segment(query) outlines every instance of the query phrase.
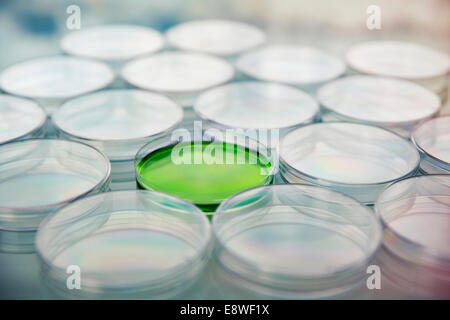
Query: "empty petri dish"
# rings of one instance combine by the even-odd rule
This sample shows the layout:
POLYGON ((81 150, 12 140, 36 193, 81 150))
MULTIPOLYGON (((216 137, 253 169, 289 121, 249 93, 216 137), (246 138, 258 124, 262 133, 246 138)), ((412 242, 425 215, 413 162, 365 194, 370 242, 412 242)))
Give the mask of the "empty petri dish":
POLYGON ((241 53, 261 45, 266 41, 265 33, 257 27, 244 23, 227 20, 199 20, 195 21, 191 21, 174 26, 167 31, 166 36, 168 43, 175 48, 182 50, 207 53, 228 58, 232 58, 241 53))
POLYGON ((145 144, 159 135, 167 133, 181 122, 183 117, 183 109, 170 99, 158 94, 139 90, 125 90, 108 90, 81 96, 67 101, 54 113, 52 120, 58 136, 62 138, 84 142, 91 145, 104 152, 111 161, 112 171, 111 175, 112 179, 111 188, 117 190, 130 185, 135 188, 134 158, 138 150, 145 144))
POLYGON ((62 51, 70 55, 96 59, 108 62, 121 62, 135 58, 139 56, 151 54, 156 52, 162 49, 164 45, 164 40, 161 34, 157 31, 147 27, 134 25, 116 25, 112 24, 108 25, 95 26, 68 33, 63 37, 60 43, 62 51))
POLYGON ((367 280, 366 268, 380 244, 382 232, 379 220, 372 211, 355 200, 335 191, 323 187, 292 184, 293 185, 275 185, 260 187, 244 191, 229 198, 222 203, 213 218, 213 231, 218 242, 216 258, 229 273, 239 278, 242 286, 266 296, 281 298, 316 298, 336 295, 359 286, 367 280))
POLYGON ((405 179, 393 184, 381 193, 375 204, 375 211, 380 216, 385 229, 383 241, 383 255, 379 258, 386 275, 398 284, 407 287, 408 291, 413 291, 417 294, 424 296, 431 294, 440 297, 450 297, 450 250, 448 245, 450 241, 450 175, 429 175, 405 179))
POLYGON ((212 129, 201 132, 189 131, 185 129, 179 129, 170 134, 150 142, 139 150, 136 156, 135 163, 137 183, 139 188, 159 191, 178 196, 193 203, 208 214, 212 214, 221 202, 228 197, 242 190, 257 186, 270 184, 273 177, 272 173, 274 165, 270 151, 263 145, 257 141, 246 136, 226 134, 218 130, 212 129))
POLYGON ((211 89, 199 96, 194 105, 194 109, 201 119, 207 121, 214 126, 225 128, 268 129, 286 129, 310 123, 315 119, 319 111, 318 105, 314 98, 298 89, 274 83, 260 82, 249 81, 249 82, 244 81, 225 85, 211 89))
POLYGON ((192 106, 193 101, 198 94, 203 91, 231 80, 234 72, 232 66, 227 62, 216 57, 198 53, 170 52, 165 52, 148 57, 135 60, 125 65, 122 71, 122 77, 130 84, 141 89, 153 91, 165 94, 172 98, 183 107, 192 106))
POLYGON ((33 101, 3 94, 0 94, 0 145, 9 142, 13 141, 39 137, 45 133, 46 113, 38 104, 33 101))
POLYGON ((41 221, 47 214, 56 210, 65 205, 86 195, 107 190, 109 186, 110 172, 110 164, 105 155, 93 147, 76 142, 52 139, 33 139, 17 142, 13 142, 0 146, 0 229, 19 231, 35 230, 41 221))
POLYGON ((195 206, 178 198, 162 193, 138 190, 127 190, 100 194, 84 198, 69 205, 56 212, 43 221, 39 228, 36 239, 36 249, 41 261, 44 278, 50 287, 67 295, 72 293, 76 296, 86 298, 120 298, 129 297, 152 298, 168 298, 189 286, 202 269, 208 257, 211 234, 209 222, 203 214, 195 206), (67 290, 67 268, 75 267, 81 271, 81 290, 67 290))
POLYGON ((447 55, 436 50, 419 44, 399 41, 369 41, 356 44, 347 51, 347 62, 350 67, 358 72, 371 75, 391 77, 408 80, 415 81, 425 86, 436 93, 440 94, 447 90, 448 82, 447 75, 450 70, 450 59, 447 55))
POLYGON ((283 137, 280 143, 280 170, 283 177, 289 183, 310 183, 330 187, 351 196, 365 204, 373 204, 379 193, 389 184, 399 179, 415 174, 420 160, 419 154, 412 143, 394 133, 378 127, 352 123, 336 122, 312 124, 292 131, 283 137))
POLYGON ((49 115, 57 109, 62 102, 69 98, 104 88, 113 82, 114 76, 113 72, 110 67, 103 63, 91 60, 73 57, 63 56, 51 56, 37 58, 13 65, 5 69, 0 75, 0 86, 5 92, 22 97, 36 99, 49 115))
POLYGON ((450 174, 450 116, 446 116, 444 117, 438 117, 427 121, 416 128, 412 134, 411 139, 419 150, 422 157, 420 165, 420 169, 425 173, 432 174, 450 174))
POLYGON ((344 74, 346 69, 345 65, 339 58, 318 49, 310 47, 295 45, 269 45, 249 52, 242 55, 236 62, 236 68, 246 76, 258 80, 278 82, 299 87, 308 91, 314 91, 321 84, 339 77, 344 74))
POLYGON ((412 82, 382 77, 362 76, 352 76, 336 80, 321 87, 317 93, 317 97, 324 110, 321 120, 328 121, 337 121, 337 120, 369 124, 384 127, 396 132, 401 135, 409 138, 412 128, 422 121, 426 120, 438 113, 441 105, 440 98, 434 93, 412 82))

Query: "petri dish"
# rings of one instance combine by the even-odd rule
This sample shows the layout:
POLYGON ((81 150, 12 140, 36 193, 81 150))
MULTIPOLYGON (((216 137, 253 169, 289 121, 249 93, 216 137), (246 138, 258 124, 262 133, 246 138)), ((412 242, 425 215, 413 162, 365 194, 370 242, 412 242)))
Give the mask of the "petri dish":
POLYGON ((61 48, 66 54, 100 60, 107 62, 122 62, 144 55, 152 54, 162 49, 164 45, 164 39, 159 32, 150 28, 142 26, 132 25, 111 24, 111 25, 94 26, 69 33, 63 37, 60 43, 61 48))
POLYGON ((242 286, 265 296, 280 298, 318 298, 338 295, 359 286, 367 280, 366 268, 380 244, 382 233, 380 221, 371 210, 350 197, 326 188, 304 185, 292 184, 264 186, 244 191, 229 198, 222 203, 213 218, 213 231, 218 244, 215 258, 232 277, 236 277, 242 286))
POLYGON ((362 123, 384 127, 409 138, 413 127, 419 123, 432 117, 438 113, 441 105, 440 98, 434 93, 412 82, 389 78, 368 76, 351 76, 333 81, 321 87, 317 93, 317 98, 324 110, 322 120, 344 121, 362 123))
POLYGON ((377 196, 388 184, 405 177, 415 174, 420 160, 419 154, 412 143, 394 133, 381 128, 362 124, 339 122, 328 122, 308 125, 290 132, 283 137, 280 143, 280 172, 286 181, 292 183, 305 183, 316 184, 332 188, 350 196, 365 204, 372 205, 377 196))
POLYGON ((412 134, 411 138, 421 154, 422 160, 421 158, 420 168, 422 172, 430 174, 450 174, 450 116, 446 116, 444 117, 437 117, 426 122, 417 127, 412 134))
POLYGON ((187 288, 201 271, 208 257, 211 232, 208 220, 195 206, 178 198, 158 192, 138 190, 130 190, 104 193, 84 198, 65 207, 46 218, 40 226, 36 238, 36 249, 41 262, 44 278, 54 291, 85 298, 120 298, 129 297, 152 298, 168 298, 187 288), (80 290, 67 290, 67 267, 78 267, 82 274, 80 290))
POLYGON ((194 109, 200 118, 217 127, 224 128, 267 129, 286 129, 310 123, 317 117, 319 110, 317 102, 308 94, 298 89, 291 87, 274 83, 249 81, 242 81, 211 89, 199 96, 194 105, 194 109))
POLYGON ((268 81, 281 83, 296 86, 308 91, 315 91, 317 87, 326 82, 337 78, 344 74, 346 70, 345 64, 337 57, 318 49, 306 46, 292 45, 269 45, 251 51, 242 55, 236 62, 236 69, 246 76, 256 80, 268 81))
POLYGON ((110 177, 110 164, 105 155, 93 147, 76 142, 53 139, 34 139, 17 142, 13 142, 0 146, 0 230, 25 231, 36 230, 42 219, 48 214, 55 211, 63 206, 88 194, 102 192, 108 189, 110 177))
POLYGON ((105 153, 111 161, 112 170, 111 177, 111 189, 116 190, 130 186, 135 188, 135 182, 134 159, 137 152, 141 147, 159 135, 167 133, 178 125, 182 121, 183 111, 181 107, 165 96, 140 90, 116 89, 97 92, 68 100, 54 113, 52 120, 58 137, 83 142, 89 144, 105 153))
POLYGON ((447 90, 448 82, 447 75, 450 70, 450 59, 446 54, 425 46, 419 44, 400 41, 370 41, 357 44, 351 47, 347 52, 346 60, 350 68, 361 73, 379 76, 391 77, 419 82, 418 83, 441 95, 447 90))
POLYGON ((232 79, 234 72, 233 67, 225 61, 216 57, 204 54, 196 53, 174 52, 165 52, 148 57, 135 60, 126 64, 122 71, 122 76, 125 81, 138 88, 164 94, 170 97, 183 107, 187 107, 192 106, 194 100, 200 92, 218 85, 224 84, 232 79))
POLYGON ((266 147, 257 141, 245 136, 226 134, 218 130, 209 129, 204 132, 196 132, 183 129, 179 129, 170 134, 150 142, 139 150, 135 159, 136 176, 138 187, 142 189, 154 190, 178 196, 195 204, 207 214, 211 215, 222 201, 228 197, 242 190, 261 185, 271 184, 273 177, 272 172, 274 165, 270 152, 266 147))
POLYGON ((225 20, 214 20, 199 20, 182 23, 171 28, 167 31, 166 36, 168 43, 173 47, 181 50, 199 52, 216 55, 226 58, 232 58, 241 53, 262 45, 266 40, 266 36, 264 32, 258 28, 248 24, 235 21, 225 20))
POLYGON ((47 117, 45 112, 38 104, 33 101, 3 94, 0 94, 0 145, 8 142, 40 137, 45 133, 45 126, 47 117))
POLYGON ((63 56, 47 56, 33 59, 15 64, 5 69, 0 75, 0 86, 5 92, 22 97, 34 99, 46 110, 47 114, 53 113, 66 99, 75 97, 83 94, 102 89, 111 84, 114 78, 114 74, 110 67, 100 62, 82 58, 63 56))
POLYGON ((429 175, 409 178, 393 184, 381 193, 375 204, 375 211, 380 217, 385 229, 383 241, 383 254, 380 259, 386 275, 399 285, 403 286, 419 295, 424 296, 431 294, 440 297, 450 297, 450 250, 448 245, 450 240, 450 175, 429 175))

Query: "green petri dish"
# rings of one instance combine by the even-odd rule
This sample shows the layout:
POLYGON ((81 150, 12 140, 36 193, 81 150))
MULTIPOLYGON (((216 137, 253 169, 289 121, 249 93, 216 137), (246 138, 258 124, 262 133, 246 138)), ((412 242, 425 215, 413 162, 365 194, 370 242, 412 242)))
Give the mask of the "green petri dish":
POLYGON ((169 135, 144 146, 138 153, 135 162, 138 188, 159 191, 178 196, 193 203, 208 215, 212 214, 223 200, 239 192, 253 187, 266 185, 271 183, 273 179, 272 171, 273 165, 269 152, 265 147, 255 141, 247 140, 234 143, 225 140, 197 141, 185 138, 174 142, 169 135))

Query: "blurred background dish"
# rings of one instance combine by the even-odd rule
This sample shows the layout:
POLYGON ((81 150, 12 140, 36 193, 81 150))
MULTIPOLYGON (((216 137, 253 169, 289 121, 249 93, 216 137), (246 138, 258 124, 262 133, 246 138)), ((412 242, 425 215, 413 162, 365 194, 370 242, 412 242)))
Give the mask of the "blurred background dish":
POLYGON ((450 70, 450 59, 447 55, 436 50, 419 44, 400 41, 370 41, 357 44, 349 49, 346 56, 347 62, 352 69, 360 73, 374 75, 403 79, 417 82, 444 98, 447 92, 448 86, 448 74, 450 70))
POLYGON ((416 125, 434 116, 439 112, 441 101, 437 94, 412 82, 381 77, 363 76, 349 76, 326 84, 317 91, 317 98, 322 108, 322 121, 344 121, 361 123, 379 126, 393 131, 405 137, 409 138, 412 130, 416 125))
POLYGON ((38 104, 33 101, 8 95, 0 94, 0 145, 9 142, 17 140, 22 140, 30 138, 35 138, 43 136, 45 132, 45 126, 47 117, 45 112, 38 104))
POLYGON ((234 60, 239 54, 259 46, 266 41, 266 37, 263 31, 252 25, 240 22, 227 20, 195 20, 176 25, 168 30, 166 34, 168 44, 177 49, 189 51, 201 52, 220 56, 229 60, 234 60))
POLYGON ((318 49, 311 47, 295 45, 268 45, 244 54, 236 61, 236 67, 239 72, 246 76, 256 80, 278 82, 283 84, 292 85, 314 94, 315 90, 322 84, 328 81, 333 80, 345 74, 346 66, 338 57, 318 49))

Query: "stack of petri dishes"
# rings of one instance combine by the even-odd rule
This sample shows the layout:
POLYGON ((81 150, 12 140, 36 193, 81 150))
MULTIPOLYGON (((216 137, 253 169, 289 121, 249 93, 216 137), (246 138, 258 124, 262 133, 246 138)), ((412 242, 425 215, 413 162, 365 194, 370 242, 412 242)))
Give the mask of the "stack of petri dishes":
POLYGON ((209 20, 197 20, 179 24, 169 29, 166 34, 168 44, 172 47, 180 50, 187 51, 200 52, 219 56, 231 62, 235 61, 238 55, 251 49, 261 46, 266 40, 266 36, 263 31, 252 25, 234 21, 226 20, 209 20))
POLYGON ((45 134, 47 116, 45 112, 38 104, 33 101, 8 95, 0 94, 0 145, 9 142, 41 137, 45 134))
POLYGON ((179 129, 170 134, 154 140, 143 147, 137 153, 135 162, 137 182, 140 188, 159 191, 178 196, 193 203, 203 210, 206 214, 211 215, 223 200, 236 193, 246 189, 271 183, 273 179, 273 159, 269 149, 256 140, 237 134, 230 135, 217 130, 193 130, 179 129))
POLYGON ((0 250, 18 252, 32 252, 34 248, 34 236, 39 224, 45 216, 67 204, 87 195, 108 190, 110 178, 110 164, 105 155, 90 146, 75 142, 53 139, 34 139, 8 143, 0 146, 0 250))
POLYGON ((322 121, 344 121, 368 124, 387 128, 409 139, 412 130, 416 125, 436 115, 439 111, 441 104, 440 98, 433 92, 412 82, 388 78, 368 76, 351 76, 336 80, 321 87, 317 93, 317 98, 322 107, 322 121))
POLYGON ((197 96, 203 91, 230 81, 233 77, 234 73, 233 67, 227 62, 217 57, 199 53, 175 52, 164 52, 152 56, 135 60, 127 63, 122 70, 122 78, 131 85, 138 88, 164 94, 171 98, 186 109, 183 124, 192 126, 195 116, 192 106, 197 96))
POLYGON ((117 190, 136 189, 136 180, 134 166, 134 159, 138 150, 144 145, 160 135, 166 134, 181 123, 183 116, 182 108, 165 96, 145 91, 128 89, 116 89, 98 92, 72 99, 63 104, 53 116, 53 123, 58 137, 83 142, 89 144, 104 152, 110 160, 112 168, 111 179, 111 190, 117 190))
POLYGON ((257 80, 276 82, 294 86, 304 90, 310 93, 314 93, 320 85, 337 78, 343 75, 346 70, 345 64, 337 57, 318 49, 310 47, 295 45, 269 45, 253 50, 240 56, 236 63, 236 69, 246 77, 257 80))
POLYGON ((342 194, 326 188, 293 184, 291 185, 273 185, 256 188, 239 193, 229 198, 222 203, 213 218, 213 230, 217 243, 214 257, 218 261, 217 271, 226 274, 224 281, 231 287, 236 286, 242 291, 252 291, 257 298, 313 298, 336 297, 360 286, 367 276, 366 270, 380 244, 382 232, 379 220, 369 208, 342 194))
POLYGON ((425 87, 439 95, 443 101, 446 97, 448 88, 448 74, 450 70, 450 59, 447 55, 436 50, 425 46, 413 43, 398 41, 369 41, 356 44, 347 51, 347 62, 351 69, 359 73, 370 75, 390 77, 413 81, 425 87))
MULTIPOLYGON (((62 56, 49 56, 34 59, 12 65, 4 70, 0 75, 0 88, 8 93, 22 97, 33 99, 41 105, 46 111, 49 117, 66 100, 83 94, 102 89, 111 84, 114 78, 114 74, 110 67, 103 63, 87 59, 81 58, 62 56)), ((51 137, 55 134, 50 124, 47 128, 46 136, 51 137)))
POLYGON ((130 190, 105 193, 87 197, 63 208, 45 219, 39 229, 36 239, 36 248, 42 264, 43 275, 47 285, 54 293, 65 297, 71 293, 76 298, 167 298, 176 297, 193 284, 203 268, 209 256, 211 235, 210 224, 204 214, 193 205, 178 198, 157 192, 137 190, 130 190), (82 273, 80 290, 67 290, 67 269, 77 267, 82 273))
POLYGON ((377 127, 353 123, 335 122, 308 125, 292 131, 283 137, 280 144, 280 169, 282 177, 289 183, 305 183, 316 184, 331 188, 353 197, 362 203, 372 205, 380 192, 388 185, 395 181, 415 174, 420 161, 420 156, 412 143, 390 131, 377 127))
POLYGON ((450 251, 449 247, 450 237, 450 175, 429 175, 405 179, 392 185, 382 192, 375 204, 375 211, 381 218, 384 228, 383 246, 378 256, 377 261, 385 275, 411 297, 430 298, 450 298, 450 251))
POLYGON ((417 127, 412 134, 412 140, 420 151, 422 159, 421 158, 420 168, 423 174, 450 174, 450 116, 438 117, 430 120, 417 127))
MULTIPOLYGON (((130 60, 138 57, 155 53, 164 47, 164 38, 158 31, 142 26, 113 24, 109 25, 96 26, 72 32, 63 37, 60 43, 61 50, 66 54, 76 56, 95 59, 108 63, 118 75, 124 63, 130 60)), ((121 79, 116 79, 114 87, 119 87, 125 85, 121 79)))

